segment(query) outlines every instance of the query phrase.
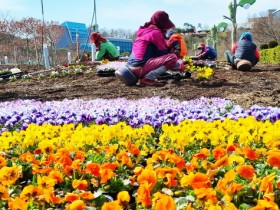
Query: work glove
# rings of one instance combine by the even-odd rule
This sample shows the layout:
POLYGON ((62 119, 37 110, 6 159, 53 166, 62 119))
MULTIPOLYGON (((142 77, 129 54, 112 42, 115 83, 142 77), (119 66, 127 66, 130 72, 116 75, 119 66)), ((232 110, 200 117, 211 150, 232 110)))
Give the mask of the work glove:
POLYGON ((183 62, 181 63, 180 64, 179 71, 182 73, 186 71, 187 64, 186 66, 183 62))

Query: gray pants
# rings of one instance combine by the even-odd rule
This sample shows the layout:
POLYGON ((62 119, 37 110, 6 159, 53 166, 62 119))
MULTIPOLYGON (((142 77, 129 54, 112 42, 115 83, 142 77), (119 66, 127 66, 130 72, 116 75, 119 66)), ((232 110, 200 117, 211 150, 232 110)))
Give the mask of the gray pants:
POLYGON ((229 50, 227 50, 224 54, 226 61, 227 62, 231 64, 231 65, 235 65, 234 61, 235 57, 233 53, 229 50))
POLYGON ((158 68, 151 71, 149 73, 145 75, 145 79, 146 78, 150 80, 154 80, 156 79, 161 75, 167 71, 167 68, 165 66, 162 66, 158 67, 158 68))
MULTIPOLYGON (((235 57, 233 53, 229 50, 227 50, 224 54, 226 61, 235 67, 236 67, 238 62, 243 59, 237 58, 235 57)), ((255 62, 250 61, 252 65, 253 66, 257 64, 258 62, 258 60, 253 61, 255 62)))

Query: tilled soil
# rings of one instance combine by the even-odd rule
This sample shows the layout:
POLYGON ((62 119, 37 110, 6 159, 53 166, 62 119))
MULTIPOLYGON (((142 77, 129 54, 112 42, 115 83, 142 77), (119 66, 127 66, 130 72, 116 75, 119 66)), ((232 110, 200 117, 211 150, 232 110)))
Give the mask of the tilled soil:
MULTIPOLYGON (((185 79, 178 81, 170 79, 164 87, 148 87, 132 86, 128 87, 123 84, 115 77, 101 77, 96 75, 96 73, 77 75, 70 75, 61 77, 51 78, 47 76, 42 79, 35 76, 28 80, 20 79, 14 82, 8 81, 2 81, 0 84, 0 101, 8 101, 20 99, 34 99, 42 101, 70 99, 80 98, 86 100, 97 98, 115 98, 122 97, 135 100, 142 98, 159 96, 160 97, 167 97, 183 101, 201 97, 216 97, 227 98, 247 109, 254 104, 265 106, 275 106, 280 107, 280 65, 269 65, 259 64, 250 71, 244 72, 233 70, 226 70, 222 68, 215 69, 214 75, 211 79, 205 80, 196 80, 193 74, 190 79, 185 79)), ((21 67, 24 72, 30 72, 35 73, 39 70, 21 67)))

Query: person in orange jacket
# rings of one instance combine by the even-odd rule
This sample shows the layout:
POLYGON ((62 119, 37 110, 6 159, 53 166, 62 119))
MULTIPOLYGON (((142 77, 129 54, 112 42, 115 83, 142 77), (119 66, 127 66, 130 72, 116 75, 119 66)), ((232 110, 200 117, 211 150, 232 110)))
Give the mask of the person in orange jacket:
POLYGON ((175 53, 178 59, 182 59, 183 57, 187 55, 187 45, 182 36, 174 30, 170 29, 172 30, 168 30, 166 34, 167 41, 167 45, 171 53, 175 53))

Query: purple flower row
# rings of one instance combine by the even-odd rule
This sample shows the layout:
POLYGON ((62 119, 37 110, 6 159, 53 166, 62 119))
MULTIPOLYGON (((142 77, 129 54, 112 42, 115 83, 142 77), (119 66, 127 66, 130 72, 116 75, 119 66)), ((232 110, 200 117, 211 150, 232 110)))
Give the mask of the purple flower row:
POLYGON ((117 70, 125 66, 126 62, 117 61, 113 61, 105 64, 99 65, 96 67, 97 72, 98 71, 104 71, 113 70, 117 70))
POLYGON ((165 123, 172 124, 177 124, 186 119, 195 120, 201 119, 206 121, 223 120, 226 118, 234 119, 243 118, 251 115, 257 119, 262 121, 267 120, 274 122, 280 119, 280 108, 272 107, 262 107, 255 105, 246 110, 235 104, 230 100, 219 98, 201 98, 188 101, 182 101, 166 98, 153 97, 155 98, 146 98, 134 101, 122 98, 112 99, 97 99, 86 101, 80 99, 70 100, 41 102, 34 100, 20 100, 0 103, 0 132, 15 129, 25 129, 30 123, 34 123, 40 125, 44 123, 59 125, 72 123, 76 124, 81 123, 92 123, 101 124, 105 123, 111 125, 123 121, 134 127, 142 126, 144 124, 149 124, 156 128, 165 123))

